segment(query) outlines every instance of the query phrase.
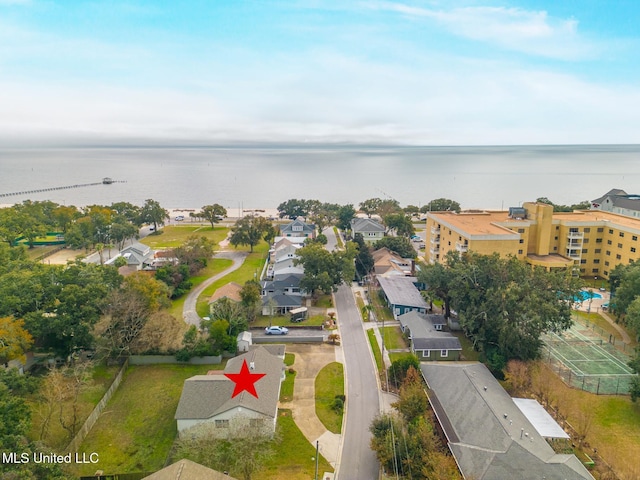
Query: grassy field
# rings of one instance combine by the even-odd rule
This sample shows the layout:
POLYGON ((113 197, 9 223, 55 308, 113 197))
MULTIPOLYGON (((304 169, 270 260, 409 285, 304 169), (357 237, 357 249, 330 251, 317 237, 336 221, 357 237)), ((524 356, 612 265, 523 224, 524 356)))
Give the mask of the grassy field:
MULTIPOLYGON (((82 389, 79 397, 78 408, 80 421, 78 423, 80 427, 93 410, 110 386, 118 372, 119 367, 115 366, 109 367, 101 364, 95 366, 90 380, 82 389)), ((70 439, 67 431, 62 428, 54 413, 50 422, 49 433, 45 439, 48 445, 58 449, 62 449, 68 445, 70 439)), ((38 401, 37 394, 27 400, 32 412, 32 421, 30 437, 35 440, 39 440, 43 418, 39 413, 41 406, 38 401)), ((65 403, 64 411, 70 411, 72 403, 70 401, 65 403)))
POLYGON ((474 349, 471 340, 465 336, 463 332, 450 332, 459 339, 462 347, 462 359, 466 361, 479 361, 479 352, 474 349))
POLYGON ((200 237, 203 236, 215 243, 215 249, 219 249, 219 242, 225 239, 229 230, 227 227, 217 226, 213 229, 208 225, 169 225, 164 227, 156 233, 150 235, 140 240, 140 242, 154 249, 173 248, 179 247, 191 236, 196 235, 200 237))
MULTIPOLYGON (((315 464, 315 449, 304 436, 295 423, 290 410, 280 408, 277 422, 279 435, 281 440, 276 444, 273 456, 268 460, 263 468, 252 477, 263 480, 310 480, 314 478, 315 464)), ((333 472, 333 467, 320 455, 319 462, 319 476, 324 472, 333 472)), ((242 477, 236 475, 237 479, 242 477)))
MULTIPOLYGON (((601 331, 596 332, 605 338, 609 335, 612 335, 616 342, 622 341, 622 337, 618 331, 603 317, 598 313, 589 313, 581 311, 573 311, 572 315, 576 318, 579 323, 593 325, 607 333, 603 336, 601 331)), ((631 332, 627 331, 632 339, 631 345, 633 346, 637 344, 637 342, 632 342, 635 337, 631 332)), ((623 328, 625 326, 619 325, 623 328)), ((613 315, 611 315, 612 319, 613 315)))
POLYGON ((333 362, 323 367, 315 378, 315 386, 316 414, 325 427, 330 431, 337 434, 341 433, 343 410, 336 411, 333 407, 336 395, 344 395, 344 380, 343 365, 337 362, 333 362))
POLYGON ((393 315, 390 309, 385 305, 381 299, 378 291, 372 291, 370 297, 371 304, 375 307, 374 308, 377 321, 394 321, 393 315))
POLYGON ((183 365, 162 365, 129 367, 125 378, 107 406, 96 424, 80 447, 80 452, 98 452, 101 461, 94 465, 77 465, 76 475, 92 475, 98 468, 107 473, 117 473, 141 471, 154 471, 162 468, 177 432, 174 416, 185 379, 197 374, 205 374, 208 370, 224 368, 224 364, 199 366, 183 365))
MULTIPOLYGON (((199 275, 191 278, 193 289, 207 279, 221 272, 232 265, 232 260, 221 258, 214 258, 209 260, 206 268, 201 271, 199 275)), ((178 319, 182 319, 184 303, 188 294, 186 294, 174 300, 168 312, 178 319)))
POLYGON ((381 350, 376 338, 375 333, 373 329, 367 329, 367 336, 373 352, 373 354, 378 371, 381 373, 384 371, 384 367, 381 350))
POLYGON ((397 360, 414 355, 413 353, 409 352, 393 352, 389 353, 389 358, 392 363, 397 360))
POLYGON ((333 307, 333 300, 331 295, 323 294, 318 297, 314 302, 314 306, 321 308, 329 308, 333 307))
POLYGON ((592 457, 594 447, 605 461, 612 465, 621 480, 635 480, 640 478, 640 465, 637 460, 640 456, 640 404, 631 402, 630 398, 626 396, 597 395, 568 387, 543 364, 540 376, 544 389, 554 405, 567 419, 569 423, 575 427, 587 428, 586 441, 589 446, 586 450, 592 457))
POLYGON ((392 326, 390 327, 379 328, 383 336, 385 348, 389 350, 403 349, 408 348, 408 345, 399 326, 392 326))

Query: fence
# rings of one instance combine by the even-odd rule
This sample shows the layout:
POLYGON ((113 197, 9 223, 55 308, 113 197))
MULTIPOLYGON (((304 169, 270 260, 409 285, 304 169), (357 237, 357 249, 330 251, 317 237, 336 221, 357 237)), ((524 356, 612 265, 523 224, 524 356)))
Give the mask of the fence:
POLYGON ((128 358, 124 363, 110 387, 96 406, 68 446, 66 451, 73 452, 77 452, 77 450, 84 439, 94 425, 110 399, 119 386, 124 376, 124 374, 129 364, 128 358))
POLYGON ((620 374, 582 375, 575 372, 570 368, 564 364, 555 356, 550 348, 543 344, 542 353, 542 359, 568 386, 592 393, 600 394, 628 395, 631 383, 635 375, 631 374, 620 374))
POLYGON ((128 360, 131 365, 144 365, 167 364, 180 364, 203 365, 221 364, 222 356, 212 356, 194 357, 187 361, 178 361, 173 355, 131 355, 128 360))
POLYGON ((590 331, 604 339, 621 351, 631 356, 634 355, 635 347, 619 339, 616 339, 614 335, 591 322, 587 320, 583 321, 574 319, 574 327, 578 330, 585 330, 590 331))

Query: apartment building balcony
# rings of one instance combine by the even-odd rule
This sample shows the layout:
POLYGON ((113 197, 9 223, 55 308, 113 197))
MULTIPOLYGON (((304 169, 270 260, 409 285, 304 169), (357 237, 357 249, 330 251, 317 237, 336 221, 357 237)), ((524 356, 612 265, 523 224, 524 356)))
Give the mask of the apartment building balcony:
POLYGON ((464 243, 456 242, 456 250, 461 253, 466 253, 468 250, 468 244, 464 243))
POLYGON ((437 247, 431 247, 429 251, 430 251, 430 255, 433 257, 434 255, 438 255, 439 253, 439 247, 435 246, 437 247))
POLYGON ((583 239, 584 237, 584 233, 582 232, 570 232, 567 234, 567 238, 570 239, 583 239))
POLYGON ((440 235, 435 235, 437 236, 431 236, 430 240, 431 244, 434 244, 439 245, 440 243, 440 235))
POLYGON ((441 230, 440 227, 431 227, 431 234, 434 235, 439 235, 441 230))

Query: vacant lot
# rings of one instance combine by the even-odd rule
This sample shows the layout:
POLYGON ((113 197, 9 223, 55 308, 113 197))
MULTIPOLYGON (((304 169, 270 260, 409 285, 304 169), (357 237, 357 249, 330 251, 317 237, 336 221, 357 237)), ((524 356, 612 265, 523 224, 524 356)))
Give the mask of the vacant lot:
POLYGON ((75 473, 81 475, 92 475, 98 468, 106 473, 120 473, 142 471, 154 471, 162 468, 175 438, 177 429, 174 417, 185 379, 198 374, 205 374, 208 370, 224 368, 224 364, 207 366, 175 365, 137 366, 129 368, 122 383, 80 448, 80 452, 98 452, 101 461, 96 465, 78 466, 75 473))
POLYGON ((380 328, 380 331, 383 336, 384 343, 384 347, 389 350, 396 350, 408 348, 408 345, 399 326, 394 326, 388 327, 380 328))
POLYGON ((315 380, 316 414, 325 427, 333 433, 341 433, 343 413, 343 406, 335 406, 337 396, 344 397, 344 383, 343 364, 336 362, 332 362, 321 369, 315 380))
POLYGON ((225 239, 229 230, 227 227, 217 226, 213 230, 210 226, 200 225, 181 225, 177 226, 171 225, 164 227, 157 232, 146 237, 140 240, 140 242, 154 249, 175 248, 180 246, 191 236, 205 237, 215 243, 215 248, 219 248, 219 242, 225 239))

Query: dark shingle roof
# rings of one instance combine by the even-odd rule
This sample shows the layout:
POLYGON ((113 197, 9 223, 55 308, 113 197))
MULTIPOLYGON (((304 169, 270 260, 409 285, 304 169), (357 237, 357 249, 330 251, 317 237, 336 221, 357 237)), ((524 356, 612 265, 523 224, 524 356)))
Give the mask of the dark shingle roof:
POLYGON ((539 479, 544 477, 548 480, 584 480, 593 478, 574 455, 556 454, 544 438, 540 436, 532 425, 484 365, 480 364, 442 363, 437 364, 421 362, 421 371, 430 389, 430 400, 447 437, 450 448, 465 478, 485 480, 539 479))
POLYGON ((245 391, 233 398, 231 396, 234 390, 235 383, 223 375, 198 375, 190 378, 185 381, 182 393, 175 416, 176 419, 208 419, 218 414, 240 406, 272 417, 276 415, 283 365, 282 359, 269 353, 265 348, 258 347, 242 355, 229 359, 224 370, 225 373, 238 373, 245 359, 249 365, 253 362, 255 366, 254 373, 265 373, 267 374, 255 383, 257 398, 245 391))

